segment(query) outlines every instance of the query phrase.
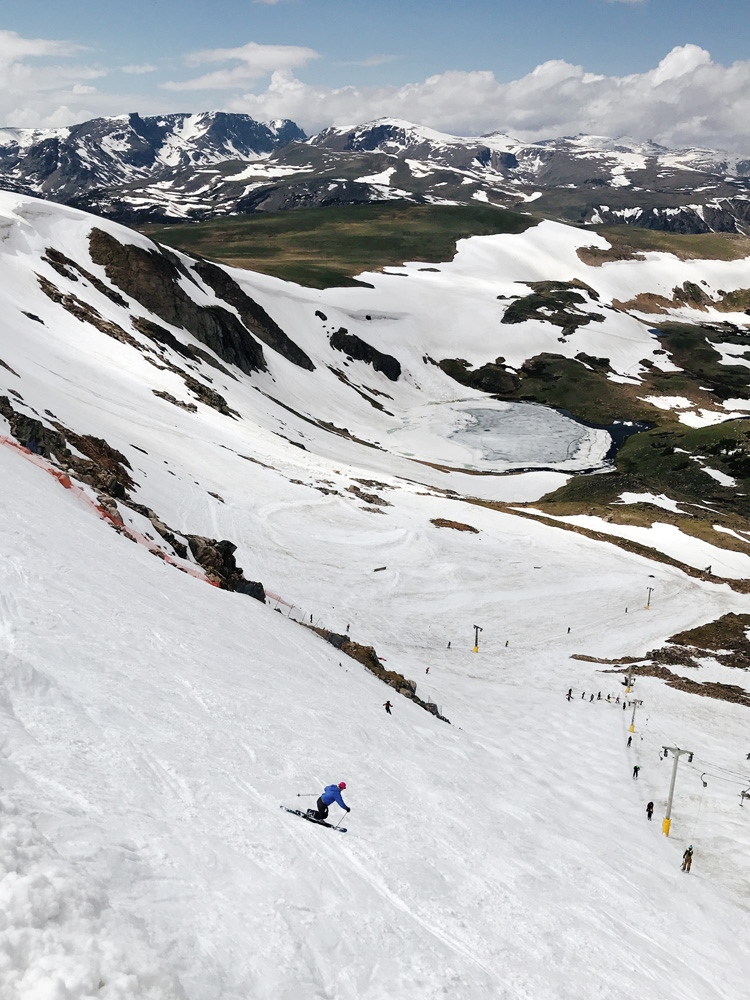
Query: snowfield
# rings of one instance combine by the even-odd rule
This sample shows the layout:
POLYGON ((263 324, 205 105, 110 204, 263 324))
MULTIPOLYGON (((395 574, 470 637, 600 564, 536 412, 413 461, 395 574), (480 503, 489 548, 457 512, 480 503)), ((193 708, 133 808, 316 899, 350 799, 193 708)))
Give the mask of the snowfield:
MULTIPOLYGON (((94 510, 95 489, 70 490, 15 448, 0 444, 0 990, 3 1000, 545 1000, 740 1000, 750 974, 750 814, 738 795, 749 783, 746 707, 692 695, 641 675, 633 746, 625 747, 633 708, 622 711, 622 677, 604 664, 569 658, 643 656, 677 632, 750 607, 749 596, 559 527, 470 503, 472 497, 519 502, 537 499, 564 482, 571 469, 601 464, 610 436, 538 407, 541 422, 526 434, 518 411, 459 386, 422 357, 506 358, 517 365, 557 335, 541 322, 502 327, 500 295, 525 280, 608 277, 610 267, 585 268, 574 249, 592 236, 549 223, 518 237, 469 239, 439 272, 367 275, 375 289, 309 290, 260 275, 230 272, 317 365, 309 372, 264 345, 269 371, 247 375, 180 361, 226 399, 236 418, 198 402, 193 413, 153 393, 195 402, 181 377, 158 358, 81 321, 42 293, 36 273, 89 303, 143 346, 150 346, 128 317, 147 315, 135 300, 122 308, 85 278, 67 279, 41 258, 52 245, 106 283, 106 273, 88 258, 88 232, 96 224, 122 242, 152 245, 118 226, 18 196, 0 195, 1 396, 45 425, 101 437, 130 461, 134 498, 175 530, 231 540, 248 579, 263 581, 267 604, 186 575, 109 526, 94 510), (418 695, 437 704, 450 725, 421 709, 301 623, 320 625, 375 647, 385 666, 416 681, 418 695), (311 806, 325 784, 346 781, 345 835, 314 826, 279 809, 311 806), (342 326, 402 363, 398 381, 330 347, 329 335, 342 326), (663 744, 693 750, 680 762, 670 838, 660 832, 672 763, 661 758, 663 744), (692 842, 696 854, 690 876, 678 870, 683 850, 692 842), (476 532, 436 525, 443 518, 476 532)), ((611 353, 623 374, 651 356, 658 343, 636 319, 614 313, 574 333, 572 352, 611 353)), ((726 558, 726 576, 750 576, 743 553, 717 549, 659 523, 649 531, 684 560, 726 558)), ((217 305, 217 295, 189 268, 180 283, 196 303, 217 305)), ((155 533, 145 515, 120 504, 123 520, 143 536, 155 533)), ((152 317, 184 345, 201 346, 189 332, 152 317)), ((669 498, 624 493, 623 502, 667 502, 669 498)))

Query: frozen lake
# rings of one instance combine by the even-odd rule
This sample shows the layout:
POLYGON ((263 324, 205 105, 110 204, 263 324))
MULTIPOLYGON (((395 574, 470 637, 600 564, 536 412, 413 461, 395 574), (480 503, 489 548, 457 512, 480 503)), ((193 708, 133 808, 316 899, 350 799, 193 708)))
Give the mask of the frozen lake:
POLYGON ((612 438, 607 430, 589 427, 551 408, 532 403, 495 403, 492 407, 471 405, 463 411, 466 418, 465 426, 453 432, 451 438, 481 453, 481 463, 527 468, 544 466, 572 471, 600 467, 612 444, 612 438))
POLYGON ((564 472, 579 472, 604 468, 614 439, 607 429, 590 427, 554 409, 536 403, 508 402, 470 398, 419 407, 408 412, 401 426, 389 432, 388 448, 402 455, 449 466, 486 472, 505 472, 515 470, 549 469, 564 472))

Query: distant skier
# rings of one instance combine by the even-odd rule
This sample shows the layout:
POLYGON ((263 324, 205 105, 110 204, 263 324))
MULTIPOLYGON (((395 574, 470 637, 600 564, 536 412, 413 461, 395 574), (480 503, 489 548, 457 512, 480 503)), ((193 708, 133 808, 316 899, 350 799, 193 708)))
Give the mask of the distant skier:
POLYGON ((429 665, 427 668, 426 666, 425 673, 428 674, 429 674, 429 669, 430 671, 429 665))
POLYGON ((509 642, 507 639, 505 642, 505 647, 508 647, 509 643, 509 642))
POLYGON ((633 780, 638 780, 639 770, 640 772, 640 767, 639 765, 635 765, 633 769, 633 780))
POLYGON ((384 702, 383 708, 384 707, 387 714, 391 715, 391 708, 393 707, 391 702, 388 699, 385 704, 384 702))
POLYGON ((648 820, 651 821, 654 808, 654 804, 653 801, 649 801, 646 807, 646 811, 648 820))
POLYGON ((451 647, 451 641, 448 641, 447 648, 448 649, 452 648, 451 647))
POLYGON ((569 688, 567 695, 568 700, 570 700, 572 697, 572 688, 573 687, 569 688))
POLYGON ((582 692, 581 698, 582 700, 585 699, 585 692, 586 691, 582 692))
POLYGON ((627 748, 631 748, 630 747, 632 743, 632 736, 631 734, 628 738, 627 743, 627 748))
POLYGON ((326 820, 329 810, 330 805, 335 802, 348 813, 350 809, 344 802, 340 792, 347 787, 345 782, 341 782, 337 785, 332 785, 326 786, 323 792, 317 801, 317 810, 308 809, 308 814, 313 819, 320 821, 326 820))
POLYGON ((599 691, 597 696, 597 700, 601 700, 601 691, 599 691))
POLYGON ((594 694, 592 693, 590 697, 590 702, 591 704, 594 700, 594 694))
POLYGON ((570 634, 571 630, 570 626, 568 626, 567 629, 567 633, 570 634))
POLYGON ((606 699, 609 704, 611 701, 611 697, 609 693, 608 694, 606 699))
POLYGON ((691 868, 692 859, 693 853, 693 848, 691 844, 686 850, 683 855, 683 863, 680 869, 689 873, 691 868))
POLYGON ((350 624, 347 624, 346 628, 346 632, 349 633, 350 629, 350 624))
POLYGON ((614 703, 619 704, 620 702, 619 694, 616 698, 616 702, 614 703))
POLYGON ((570 702, 572 699, 572 694, 570 690, 566 695, 566 699, 570 702))

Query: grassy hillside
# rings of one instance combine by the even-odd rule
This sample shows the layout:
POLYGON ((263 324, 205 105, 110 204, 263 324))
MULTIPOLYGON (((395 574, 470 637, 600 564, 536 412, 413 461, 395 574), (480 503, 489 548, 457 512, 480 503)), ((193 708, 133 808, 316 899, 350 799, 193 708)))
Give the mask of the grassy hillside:
POLYGON ((164 244, 217 262, 258 271, 317 288, 354 284, 353 276, 364 271, 399 265, 407 261, 442 262, 453 258, 456 240, 470 236, 522 232, 536 223, 530 217, 485 205, 465 206, 417 205, 399 202, 319 208, 218 219, 205 222, 167 225, 151 224, 139 228, 142 232, 164 244))

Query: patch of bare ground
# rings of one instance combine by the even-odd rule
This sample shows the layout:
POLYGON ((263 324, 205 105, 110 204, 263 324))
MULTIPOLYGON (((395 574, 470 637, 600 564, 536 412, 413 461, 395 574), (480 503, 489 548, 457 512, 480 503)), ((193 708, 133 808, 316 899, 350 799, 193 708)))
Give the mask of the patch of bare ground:
POLYGON ((456 498, 464 502, 493 509, 516 516, 528 518, 550 526, 574 532, 591 539, 615 546, 648 559, 678 568, 687 575, 697 579, 708 580, 717 584, 725 584, 738 593, 750 593, 750 580, 719 577, 691 566, 650 547, 622 537, 563 522, 529 510, 520 509, 517 505, 511 505, 494 501, 488 501, 477 498, 456 498))
POLYGON ((736 260, 750 256, 750 238, 744 235, 724 233, 690 234, 671 233, 620 225, 597 227, 597 232, 610 242, 610 248, 604 249, 593 246, 578 248, 578 258, 590 266, 600 266, 608 262, 624 260, 644 260, 646 252, 658 252, 669 253, 681 260, 736 260))
POLYGON ((710 307, 726 313, 747 311, 750 306, 750 289, 742 288, 729 292, 719 291, 716 298, 692 282, 687 281, 681 286, 675 286, 671 299, 655 293, 640 293, 628 301, 612 300, 613 307, 625 311, 635 311, 645 313, 664 313, 670 310, 687 307, 704 312, 710 307))
MULTIPOLYGON (((731 685, 718 682, 701 682, 675 674, 667 666, 653 664, 645 666, 636 666, 628 668, 629 674, 655 677, 663 680, 669 686, 686 692, 750 707, 750 694, 745 689, 735 685, 731 685)), ((605 672, 623 673, 623 670, 605 672)))
MULTIPOLYGON (((698 695, 750 706, 750 694, 744 688, 719 682, 703 682, 674 673, 670 668, 674 666, 699 670, 702 660, 709 658, 729 667, 745 670, 750 669, 750 640, 747 635, 750 628, 750 614, 729 613, 716 620, 672 636, 663 647, 650 651, 643 657, 622 657, 615 659, 574 654, 571 659, 615 666, 638 664, 626 667, 629 674, 656 677, 665 681, 669 686, 698 695)), ((624 669, 619 669, 611 672, 624 673, 624 669)))
POLYGON ((450 520, 443 518, 436 518, 431 519, 431 523, 437 527, 446 528, 451 528, 459 531, 475 533, 479 533, 479 530, 468 524, 450 520))
POLYGON ((598 517, 607 523, 630 526, 651 527, 656 523, 673 525, 685 534, 708 543, 718 548, 750 555, 750 541, 746 542, 725 531, 716 531, 714 527, 716 523, 736 531, 747 530, 747 521, 731 512, 717 512, 684 502, 684 506, 690 508, 689 513, 679 514, 650 503, 583 505, 572 502, 547 502, 543 500, 534 503, 534 508, 542 508, 544 513, 558 517, 564 517, 583 514, 598 517))

